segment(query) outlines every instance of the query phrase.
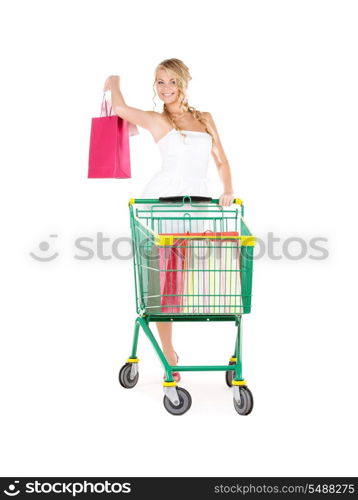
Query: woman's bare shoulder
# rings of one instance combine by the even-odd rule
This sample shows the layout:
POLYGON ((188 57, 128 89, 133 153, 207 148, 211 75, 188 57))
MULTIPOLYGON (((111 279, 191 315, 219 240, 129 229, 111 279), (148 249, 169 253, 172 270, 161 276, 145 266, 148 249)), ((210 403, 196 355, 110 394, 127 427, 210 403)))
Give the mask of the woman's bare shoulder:
POLYGON ((215 122, 211 113, 207 111, 203 112, 202 111, 202 116, 206 119, 209 125, 214 132, 217 133, 217 130, 215 122))
POLYGON ((151 116, 154 124, 160 128, 164 127, 165 128, 169 126, 167 125, 170 125, 167 118, 164 113, 159 112, 155 111, 148 111, 148 114, 149 112, 151 116))
POLYGON ((151 130, 150 131, 156 143, 159 139, 160 139, 167 133, 169 132, 172 127, 165 114, 160 112, 153 111, 153 126, 151 130))
POLYGON ((213 121, 213 119, 211 113, 207 111, 202 111, 201 113, 203 117, 211 121, 213 121))

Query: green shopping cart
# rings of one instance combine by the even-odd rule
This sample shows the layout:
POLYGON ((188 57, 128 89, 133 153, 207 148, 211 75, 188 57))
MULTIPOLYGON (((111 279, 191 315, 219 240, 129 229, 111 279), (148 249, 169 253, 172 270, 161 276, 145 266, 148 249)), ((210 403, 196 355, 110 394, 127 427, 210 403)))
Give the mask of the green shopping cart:
POLYGON ((242 315, 251 312, 253 257, 255 238, 250 232, 244 219, 244 205, 241 199, 235 199, 232 207, 222 207, 217 199, 194 196, 179 196, 155 199, 129 199, 129 206, 132 240, 137 319, 136 317, 131 355, 119 372, 119 382, 125 388, 132 388, 137 384, 139 376, 137 350, 139 331, 141 327, 153 346, 165 370, 166 377, 163 383, 164 396, 163 403, 167 411, 174 415, 183 415, 191 406, 191 396, 187 390, 178 386, 173 377, 173 372, 196 371, 224 371, 227 386, 232 389, 234 409, 241 415, 248 415, 253 409, 253 396, 242 376, 242 360, 241 345, 242 315), (149 326, 151 322, 173 322, 177 321, 234 321, 237 331, 234 352, 227 365, 201 366, 170 365, 149 326))

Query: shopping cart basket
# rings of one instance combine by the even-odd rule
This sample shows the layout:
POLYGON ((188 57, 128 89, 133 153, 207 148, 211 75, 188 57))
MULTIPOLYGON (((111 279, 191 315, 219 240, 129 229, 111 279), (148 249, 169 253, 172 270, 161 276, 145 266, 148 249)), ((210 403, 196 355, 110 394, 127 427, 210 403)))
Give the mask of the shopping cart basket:
POLYGON ((250 312, 254 245, 255 241, 244 220, 244 206, 242 200, 235 198, 233 207, 222 207, 217 199, 192 196, 152 199, 129 199, 129 208, 132 239, 137 317, 135 321, 134 336, 131 355, 119 373, 120 384, 126 388, 134 388, 139 378, 137 351, 139 328, 141 327, 153 346, 165 370, 166 378, 163 383, 165 408, 172 415, 181 415, 191 407, 191 397, 188 391, 177 385, 173 378, 173 371, 224 371, 226 383, 233 391, 234 409, 241 415, 248 415, 253 407, 253 397, 242 376, 242 360, 241 345, 242 315, 250 312), (170 366, 149 326, 149 322, 172 322, 176 321, 234 321, 237 329, 234 352, 227 365, 203 366, 170 366))

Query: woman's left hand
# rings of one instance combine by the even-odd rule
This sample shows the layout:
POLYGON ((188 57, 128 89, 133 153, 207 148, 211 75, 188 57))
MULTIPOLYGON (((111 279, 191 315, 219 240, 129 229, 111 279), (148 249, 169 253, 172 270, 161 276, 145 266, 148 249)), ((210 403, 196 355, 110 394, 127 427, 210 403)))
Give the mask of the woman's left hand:
POLYGON ((234 193, 230 192, 226 192, 222 194, 219 199, 219 204, 223 206, 231 206, 232 203, 235 198, 234 193))

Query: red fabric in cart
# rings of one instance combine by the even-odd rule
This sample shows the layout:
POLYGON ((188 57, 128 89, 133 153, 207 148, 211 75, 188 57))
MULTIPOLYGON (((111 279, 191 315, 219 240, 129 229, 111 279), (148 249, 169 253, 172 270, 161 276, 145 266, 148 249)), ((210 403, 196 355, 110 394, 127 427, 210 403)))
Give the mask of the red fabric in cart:
POLYGON ((159 248, 160 270, 160 278, 161 310, 162 313, 177 313, 181 312, 182 292, 183 282, 182 284, 186 249, 186 240, 175 240, 173 246, 159 248))
MULTIPOLYGON (((186 267, 185 256, 186 258, 186 249, 187 243, 191 239, 174 239, 173 246, 159 247, 160 272, 161 313, 178 313, 182 312, 184 276, 184 271, 186 267)), ((198 240, 202 236, 208 236, 212 237, 225 236, 226 238, 232 236, 238 236, 239 232, 207 232, 197 233, 170 233, 174 236, 197 236, 198 240)))

